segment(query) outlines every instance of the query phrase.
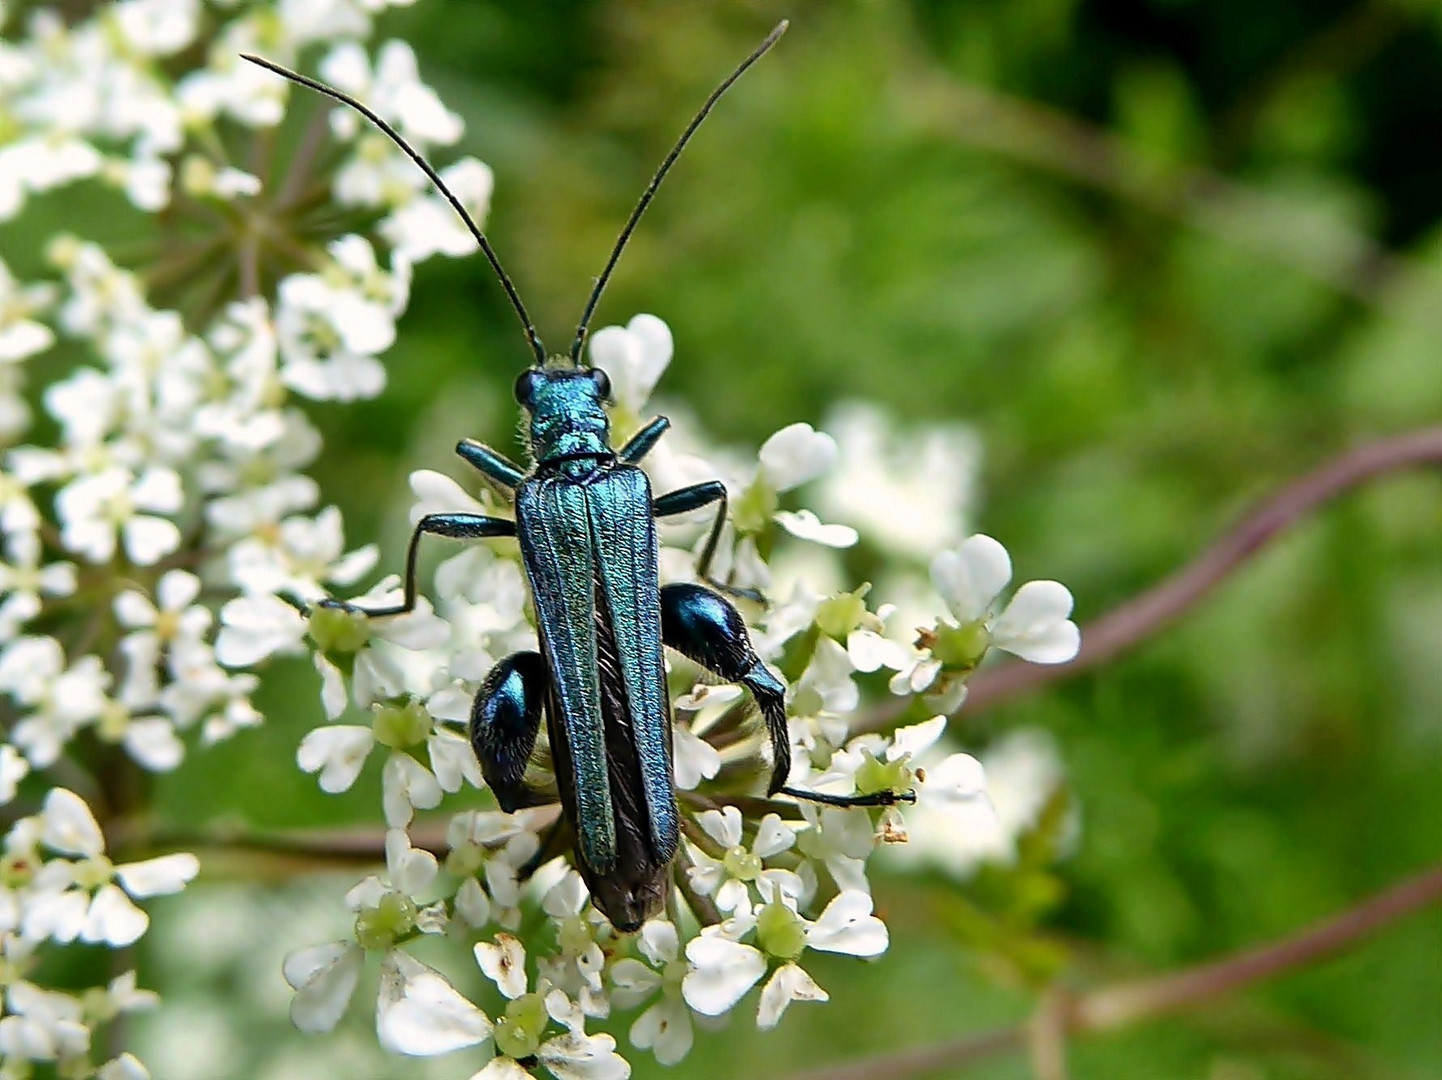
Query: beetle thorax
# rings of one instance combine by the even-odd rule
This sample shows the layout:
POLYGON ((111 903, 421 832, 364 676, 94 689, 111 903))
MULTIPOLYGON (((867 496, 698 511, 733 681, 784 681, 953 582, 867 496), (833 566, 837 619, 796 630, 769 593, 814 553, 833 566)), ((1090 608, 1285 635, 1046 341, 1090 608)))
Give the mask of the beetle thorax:
POLYGON ((528 370, 517 382, 517 396, 520 404, 529 411, 529 432, 532 455, 537 463, 586 457, 608 457, 611 453, 609 438, 609 421, 603 406, 604 392, 609 388, 597 376, 597 369, 554 368, 528 370))

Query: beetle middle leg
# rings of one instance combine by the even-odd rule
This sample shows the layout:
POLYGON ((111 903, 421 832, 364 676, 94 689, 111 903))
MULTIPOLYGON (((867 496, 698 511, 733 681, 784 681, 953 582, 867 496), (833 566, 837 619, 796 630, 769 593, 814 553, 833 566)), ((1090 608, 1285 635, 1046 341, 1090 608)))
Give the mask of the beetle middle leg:
POLYGON ((752 694, 766 725, 773 753, 773 768, 766 792, 837 806, 883 806, 915 801, 915 793, 889 791, 847 796, 801 790, 786 785, 791 766, 790 737, 786 712, 784 683, 754 654, 743 618, 730 601, 701 586, 682 582, 661 588, 662 635, 664 643, 726 681, 742 683, 752 694))
POLYGON ((417 598, 416 572, 419 539, 424 533, 454 539, 478 539, 498 537, 512 537, 516 535, 515 521, 467 513, 440 513, 423 516, 415 527, 408 546, 404 582, 404 598, 400 604, 374 609, 346 602, 329 600, 321 601, 321 605, 357 611, 371 617, 384 617, 409 613, 415 609, 417 598))
POLYGON ((673 516, 719 502, 719 508, 697 563, 697 576, 713 587, 734 596, 764 603, 763 595, 754 589, 736 587, 711 577, 709 572, 727 515, 728 497, 724 484, 719 481, 706 481, 670 492, 653 500, 653 513, 657 518, 673 516))
POLYGON ((494 793, 502 810, 508 813, 549 800, 530 788, 524 782, 525 773, 534 749, 551 681, 544 659, 539 652, 521 651, 504 658, 490 671, 474 699, 469 728, 470 741, 487 783, 494 793))

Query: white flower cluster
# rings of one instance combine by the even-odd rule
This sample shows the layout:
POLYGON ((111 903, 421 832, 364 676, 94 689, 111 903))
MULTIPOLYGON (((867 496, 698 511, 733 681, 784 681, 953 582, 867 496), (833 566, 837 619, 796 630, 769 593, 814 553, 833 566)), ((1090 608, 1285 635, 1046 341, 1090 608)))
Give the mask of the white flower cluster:
MULTIPOLYGON (((45 251, 57 281, 22 283, 0 264, 0 691, 15 716, 0 744, 0 803, 12 816, 0 873, 0 1067, 24 1076, 31 1062, 55 1062, 62 1075, 137 1080, 148 1073, 130 1054, 92 1066, 96 1029, 152 999, 129 976, 76 997, 27 982, 44 949, 76 942, 130 945, 148 926, 133 900, 181 889, 199 869, 185 853, 114 867, 95 816, 144 808, 85 801, 53 778, 105 764, 94 791, 126 790, 125 769, 174 770, 189 751, 262 722, 251 697, 272 657, 312 656, 326 720, 301 740, 296 763, 329 793, 350 790, 374 754, 380 774, 387 868, 346 893, 354 933, 287 959, 295 1024, 310 1032, 336 1026, 374 958, 377 1038, 388 1051, 429 1056, 483 1045, 491 1054, 476 1077, 627 1077, 630 1068, 605 1024, 668 1064, 691 1050, 694 1019, 727 1015, 759 984, 756 1023, 772 1027, 792 1002, 827 999, 804 965, 816 951, 872 958, 887 948, 887 928, 873 912, 866 862, 879 844, 906 838, 900 812, 757 798, 767 752, 740 687, 711 685, 679 658, 672 671, 676 784, 685 826, 665 915, 623 936, 592 908, 580 875, 557 859, 537 869, 557 807, 505 814, 474 806, 484 781, 464 731, 476 690, 501 657, 538 644, 515 543, 474 544, 444 559, 414 612, 385 620, 317 602, 362 580, 378 561, 374 549, 347 550, 341 518, 305 471, 322 449, 303 403, 376 396, 418 259, 471 253, 475 241, 399 150, 345 112, 324 110, 272 184, 236 165, 284 115, 288 84, 238 57, 252 51, 286 64, 315 49, 320 76, 365 100, 424 152, 456 142, 461 123, 420 80, 410 47, 389 41, 371 59, 362 43, 383 0, 279 0, 275 3, 121 0, 72 27, 42 7, 0 50, 0 221, 59 186, 87 179, 115 184, 138 212, 210 204, 241 223, 288 221, 319 160, 334 160, 333 196, 378 220, 374 235, 337 235, 322 249, 272 231, 227 230, 171 276, 203 278, 212 256, 224 263, 218 290, 182 308, 159 305, 144 278, 84 239, 56 236, 45 251), (472 1001, 410 948, 419 941, 462 946, 495 989, 491 1002, 472 1001), (416 817, 449 822, 444 851, 417 846, 416 817), (30 400, 41 403, 54 442, 31 442, 30 400), (44 363, 62 346, 80 365, 44 363), (177 74, 181 56, 205 63, 177 74)), ((840 575, 839 553, 874 528, 883 547, 906 548, 847 499, 836 468, 887 436, 858 412, 853 446, 799 423, 778 431, 749 459, 716 451, 683 419, 644 462, 658 492, 721 477, 733 511, 710 570, 739 594, 781 597, 757 615, 756 650, 788 680, 793 785, 836 797, 908 790, 937 815, 984 805, 982 768, 969 755, 939 753, 943 715, 884 734, 850 735, 866 682, 953 708, 969 674, 993 646, 1039 662, 1062 662, 1077 650, 1068 592, 1054 582, 1029 583, 998 613, 1011 565, 999 543, 977 535, 935 558, 932 577, 951 614, 910 644, 890 608, 784 568, 797 551, 832 552, 826 578, 840 575), (823 522, 792 493, 824 479, 837 523, 823 522)), ((643 314, 592 336, 590 359, 612 378, 616 443, 637 431, 674 347, 665 323, 643 314)), ((662 524, 662 579, 694 581, 710 524, 705 511, 662 524)), ((505 511, 439 473, 415 473, 416 513, 505 511)), ((928 470, 969 472, 975 448, 957 432, 932 432, 924 446, 928 470)), ((490 199, 490 170, 467 159, 441 173, 479 219, 490 199)), ((937 499, 930 535, 955 539, 965 488, 937 499)), ((868 470, 869 506, 886 497, 890 466, 868 470)), ((358 600, 382 607, 400 596, 393 576, 358 600)))
MULTIPOLYGON (((289 84, 239 58, 247 50, 290 62, 305 48, 322 47, 321 66, 337 81, 372 95, 377 108, 424 149, 455 142, 462 126, 419 79, 409 46, 389 41, 372 62, 361 43, 386 0, 343 0, 209 5, 196 0, 121 0, 72 25, 43 5, 0 39, 0 222, 57 188, 87 180, 117 187, 142 223, 156 210, 205 208, 221 226, 203 248, 214 262, 188 260, 195 236, 173 238, 180 280, 200 279, 219 261, 218 289, 183 313, 152 303, 146 285, 167 277, 166 255, 136 271, 119 267, 101 246, 67 235, 43 246, 56 281, 25 283, 0 263, 0 692, 9 711, 0 749, 0 801, 9 822, 0 894, 0 1074, 29 1075, 27 1062, 57 1062, 60 1075, 134 1079, 147 1073, 130 1054, 92 1070, 91 1034, 121 1011, 149 1002, 129 977, 77 998, 26 981, 47 950, 73 942, 130 946, 148 926, 134 899, 176 891, 197 872, 193 856, 178 854, 116 868, 108 862, 95 815, 143 809, 84 800, 51 778, 108 770, 74 787, 86 793, 127 789, 125 769, 174 770, 194 743, 210 744, 261 722, 243 648, 217 641, 216 607, 230 597, 287 595, 302 604, 355 582, 375 564, 374 550, 345 550, 341 519, 304 471, 320 451, 320 438, 298 403, 375 396, 385 384, 378 355, 392 344, 415 261, 439 252, 467 255, 475 243, 441 208, 400 152, 338 122, 329 127, 338 155, 303 145, 288 164, 286 191, 269 203, 259 179, 230 160, 251 162, 283 115, 289 84), (317 180, 316 158, 337 159, 336 197, 375 215, 382 254, 366 235, 339 235, 320 251, 270 230, 280 252, 251 249, 243 225, 276 213, 317 180), (29 443, 37 400, 54 441, 29 443), (177 72, 180 57, 201 57, 201 66, 177 72), (272 265, 273 301, 258 289, 272 265), (240 288, 224 276, 240 264, 240 288)), ((474 212, 483 215, 491 181, 485 165, 464 160, 451 167, 474 212)), ((328 137, 322 109, 309 143, 328 137)))
POLYGON ((155 1003, 156 995, 138 989, 134 970, 114 978, 108 985, 77 994, 42 987, 26 978, 40 962, 42 945, 80 942, 122 947, 135 943, 147 930, 148 917, 132 900, 178 892, 198 873, 195 856, 181 853, 116 866, 105 854, 105 839, 88 806, 78 795, 64 788, 52 788, 46 796, 41 813, 18 818, 5 835, 0 863, 0 970, 3 974, 4 1010, 0 1018, 0 1066, 7 1075, 29 1075, 16 1071, 26 1062, 54 1063, 57 1076, 95 1076, 102 1080, 134 1080, 148 1075, 139 1061, 127 1052, 96 1067, 91 1063, 95 1030, 125 1012, 147 1008, 155 1003))
MULTIPOLYGON (((757 1025, 775 1026, 790 1003, 828 997, 802 965, 809 950, 872 957, 886 950, 888 930, 873 913, 865 862, 880 843, 906 838, 899 811, 757 799, 765 753, 740 687, 699 683, 700 671, 675 659, 675 780, 686 827, 667 916, 648 922, 637 936, 620 935, 590 906, 579 874, 553 863, 525 880, 557 808, 545 807, 512 815, 468 809, 452 810, 444 860, 412 846, 406 831, 418 812, 444 808, 447 796, 483 783, 463 732, 477 688, 496 660, 511 651, 538 647, 515 543, 465 547, 439 564, 427 602, 408 615, 379 619, 332 605, 303 614, 290 604, 259 597, 232 601, 223 611, 222 647, 253 659, 314 649, 328 716, 365 709, 369 724, 327 723, 304 737, 297 760, 330 793, 351 788, 374 750, 379 750, 388 875, 364 879, 346 897, 355 917, 354 937, 296 952, 287 966, 298 1026, 323 1031, 336 1025, 359 985, 365 952, 379 956, 377 1030, 383 1045, 406 1054, 438 1054, 486 1043, 495 1055, 476 1078, 517 1077, 538 1066, 557 1076, 624 1076, 630 1073, 610 1034, 587 1034, 586 1021, 629 1021, 625 1037, 666 1064, 682 1060, 693 1044, 693 1017, 724 1016, 760 983, 757 1025), (409 942, 429 935, 475 940, 475 960, 500 991, 493 1008, 465 997, 446 976, 406 952, 409 942), (539 916, 550 925, 525 947, 514 932, 539 916)), ((754 639, 762 656, 791 676, 792 784, 836 796, 912 790, 929 815, 973 815, 985 806, 982 768, 969 754, 937 754, 944 715, 883 735, 848 736, 849 721, 862 702, 858 678, 888 670, 898 694, 927 689, 916 672, 933 664, 932 653, 887 636, 889 609, 869 610, 864 589, 823 595, 794 580, 788 598, 767 609, 754 639)), ((798 423, 768 439, 751 466, 708 451, 694 429, 669 434, 644 461, 658 491, 716 475, 725 478, 736 511, 718 564, 732 587, 771 588, 777 583, 760 553, 784 545, 776 532, 828 546, 852 544, 857 533, 783 507, 783 494, 827 474, 841 454, 833 438, 798 423)), ((590 357, 612 380, 617 441, 636 430, 673 350, 670 330, 652 315, 596 333, 590 357)), ((494 513, 498 507, 436 472, 416 472, 412 518, 439 512, 494 513)), ((693 581, 707 521, 662 528, 662 578, 693 581)), ((970 658, 970 671, 991 643, 1025 653, 1001 616, 970 658)), ((1065 610, 1044 627, 1032 619, 1030 642, 1077 637, 1065 610)), ((1001 546, 975 536, 935 561, 940 569, 1001 546)), ((357 602, 372 607, 395 603, 399 587, 392 577, 357 602)), ((986 620, 1002 580, 971 617, 986 620)), ((1071 654, 1057 644, 1038 660, 1063 660, 1071 654)))

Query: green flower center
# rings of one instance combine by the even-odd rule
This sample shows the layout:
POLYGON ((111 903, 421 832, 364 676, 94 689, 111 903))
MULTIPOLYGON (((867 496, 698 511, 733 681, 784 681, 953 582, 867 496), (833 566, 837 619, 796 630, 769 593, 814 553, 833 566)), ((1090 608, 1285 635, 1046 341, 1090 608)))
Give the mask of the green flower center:
POLYGON ((85 889, 95 889, 109 882, 114 875, 114 864, 102 854, 77 862, 74 866, 73 871, 75 883, 85 889))
POLYGON ((870 583, 864 583, 853 592, 846 592, 822 601, 818 608, 815 621, 822 632, 839 641, 844 641, 851 632, 861 627, 867 614, 865 599, 871 588, 870 583))
POLYGON ((906 789, 910 786, 911 772, 906 758, 891 762, 884 762, 876 758, 868 751, 863 751, 863 763, 857 770, 855 776, 856 793, 861 794, 872 794, 883 791, 893 791, 906 789))
POLYGON ((991 635, 983 621, 977 620, 958 627, 943 623, 939 624, 933 633, 930 648, 933 656, 940 660, 946 670, 954 672, 969 672, 977 666, 990 647, 991 635))
POLYGON ((787 906, 778 902, 772 902, 761 909, 757 917, 757 939, 763 950, 770 955, 785 960, 792 960, 799 956, 805 948, 806 940, 805 928, 799 916, 787 906))
POLYGON ((396 892, 391 892, 384 895, 374 907, 364 908, 358 914, 355 927, 356 939, 366 950, 383 950, 392 947, 400 937, 410 933, 414 928, 418 910, 417 905, 408 897, 396 892))
POLYGON ((754 534, 763 532, 779 505, 778 495, 758 479, 732 505, 732 521, 738 533, 745 534, 754 534))
POLYGON ((739 844, 727 851, 723 858, 723 865, 730 876, 743 881, 753 881, 759 877, 764 867, 762 859, 739 844))
POLYGON ((524 995, 508 1003, 505 1016, 497 1020, 493 1035, 497 1049, 503 1054, 512 1058, 521 1059, 531 1056, 539 1049, 542 1034, 549 1020, 542 995, 533 992, 524 995))
POLYGON ((375 740, 382 745, 397 749, 403 749, 423 743, 432 730, 431 718, 420 703, 412 701, 402 705, 388 704, 376 707, 372 723, 375 740))
POLYGON ((360 651, 368 642, 370 635, 369 621, 364 614, 338 607, 318 606, 310 611, 308 631, 319 650, 328 655, 352 655, 360 651))

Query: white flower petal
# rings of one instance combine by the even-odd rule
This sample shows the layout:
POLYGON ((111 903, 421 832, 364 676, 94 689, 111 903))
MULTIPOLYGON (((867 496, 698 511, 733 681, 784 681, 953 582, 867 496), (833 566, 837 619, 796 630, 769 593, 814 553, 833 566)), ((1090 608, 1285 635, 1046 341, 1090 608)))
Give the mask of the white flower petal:
POLYGON ((156 594, 161 607, 168 611, 179 611, 191 605, 199 595, 201 584, 197 576, 186 571, 176 569, 166 572, 157 583, 156 594))
POLYGON ((75 793, 63 788, 54 788, 47 794, 42 811, 42 827, 41 840, 46 846, 62 854, 89 857, 99 855, 104 849, 103 835, 87 804, 75 793))
POLYGON ((274 596, 245 596, 227 602, 221 609, 222 626, 215 645, 216 659, 226 667, 249 667, 271 655, 301 652, 301 642, 307 630, 306 620, 295 608, 274 596))
POLYGON ((184 758, 185 748, 183 742, 177 736, 172 722, 167 717, 142 717, 132 721, 126 729, 123 742, 128 753, 137 763, 153 772, 163 772, 172 770, 178 766, 184 758))
POLYGON ((858 629, 848 635, 846 646, 848 655, 855 669, 862 672, 872 672, 884 667, 898 672, 908 665, 910 651, 899 642, 893 641, 872 630, 858 629))
POLYGON ((665 919, 652 919, 645 923, 640 932, 638 947, 651 963, 660 968, 679 957, 679 937, 675 925, 665 919))
POLYGON ((469 876, 460 886, 455 894, 454 905, 456 914, 474 929, 480 929, 487 925, 490 919, 490 901, 477 879, 469 876))
POLYGON ((733 1008, 765 972, 767 964, 763 956, 756 948, 710 933, 703 933, 686 944, 686 957, 692 968, 683 979, 682 992, 686 1003, 697 1012, 709 1016, 718 1016, 733 1008))
POLYGON ((840 452, 832 436, 816 431, 807 423, 795 423, 775 432, 762 446, 759 453, 762 474, 771 489, 777 492, 785 492, 812 480, 832 467, 840 452))
POLYGON ((122 530, 123 543, 127 554, 131 561, 140 566, 151 566, 179 548, 182 538, 178 526, 166 519, 145 515, 136 515, 125 521, 122 530))
POLYGON ((528 985, 528 979, 525 969, 525 948, 518 939, 508 934, 498 934, 494 943, 479 942, 474 947, 475 958, 483 973, 495 983, 505 997, 513 1001, 525 993, 528 985))
POLYGON ((705 779, 715 778, 723 764, 720 752, 708 742, 697 735, 685 724, 674 724, 673 729, 673 760, 676 786, 683 790, 693 790, 705 779))
POLYGON ((404 829, 392 828, 386 832, 385 847, 388 876, 393 887, 408 896, 415 897, 427 889, 434 880, 438 872, 438 860, 431 852, 411 846, 409 838, 404 829))
POLYGON ((323 791, 333 794, 349 790, 357 778, 374 744, 374 734, 372 728, 355 725, 333 725, 314 729, 303 738, 297 752, 297 764, 306 773, 320 773, 319 785, 323 791))
POLYGON ((796 840, 796 833, 774 813, 769 813, 761 820, 752 849, 754 854, 764 859, 769 858, 791 848, 796 840))
POLYGON ((887 761, 895 761, 907 754, 914 761, 937 741, 945 731, 947 720, 946 715, 939 715, 923 722, 898 729, 894 733, 892 741, 885 754, 887 761))
POLYGON ((297 991, 290 1007, 290 1019, 299 1030, 309 1033, 328 1032, 335 1027, 351 999, 363 967, 364 951, 353 941, 338 941, 290 953, 284 960, 283 974, 288 983, 297 991))
POLYGON ((469 1080, 535 1080, 534 1075, 510 1057, 497 1056, 481 1070, 473 1075, 469 1080))
POLYGON ((1066 663, 1075 657, 1080 647, 1079 628, 1068 618, 1074 605, 1070 590, 1056 581, 1029 581, 1019 588, 1005 609, 992 626, 992 641, 996 646, 1033 663, 1048 664, 1066 663))
POLYGON ((546 1069, 558 1080, 626 1080, 631 1074, 630 1065, 615 1052, 616 1041, 610 1035, 602 1034, 587 1036, 578 1032, 570 1032, 544 1042, 538 1050, 537 1056, 546 1069))
POLYGON ((442 975, 403 952, 391 951, 382 962, 380 991, 377 1002, 376 1025, 379 1042, 387 1051, 414 1056, 434 1056, 478 1044, 490 1035, 492 1025, 484 1013, 456 990, 442 975))
POLYGON ((697 818, 698 823, 706 833, 720 844, 729 849, 740 844, 742 837, 742 815, 737 807, 729 805, 719 810, 704 810, 697 818))
POLYGON ((822 523, 812 511, 804 509, 796 512, 782 510, 774 513, 774 521, 794 537, 834 548, 850 548, 859 541, 859 533, 849 525, 822 523))
POLYGON ((975 534, 964 541, 957 549, 940 553, 931 563, 931 577, 935 587, 955 617, 963 623, 972 622, 986 615, 993 601, 1010 580, 1012 571, 1009 554, 999 542, 983 534, 975 534))
POLYGON ((840 893, 828 904, 818 920, 808 928, 807 945, 817 950, 865 957, 878 955, 886 950, 889 940, 887 929, 881 920, 872 915, 872 898, 865 893, 849 890, 840 893))
POLYGON ((12 745, 6 743, 0 745, 0 806, 7 804, 15 797, 19 783, 30 771, 30 764, 12 745))
POLYGON ((968 803, 985 795, 986 787, 985 769, 977 759, 968 754, 958 753, 949 756, 935 766, 927 766, 919 795, 929 805, 945 807, 959 803, 968 803))
POLYGON ((777 969, 763 988, 757 1014, 757 1027, 764 1030, 775 1027, 791 1001, 828 1001, 830 996, 804 970, 794 963, 789 963, 777 969))
POLYGON ((607 372, 611 382, 613 396, 618 406, 634 414, 642 409, 671 359, 673 352, 673 340, 670 330, 663 321, 653 315, 639 314, 631 319, 626 327, 612 326, 602 328, 590 336, 589 349, 591 363, 607 372))
POLYGON ((121 885, 132 897, 143 898, 180 892, 199 872, 200 864, 195 855, 187 853, 175 853, 117 867, 115 873, 121 885))
POLYGON ((133 1055, 127 1052, 103 1064, 95 1074, 95 1080, 150 1080, 151 1075, 142 1063, 133 1055))
POLYGON ((433 774, 417 760, 399 751, 393 751, 388 758, 382 772, 382 787, 383 803, 387 824, 393 828, 403 828, 411 821, 414 809, 431 809, 439 805, 443 795, 442 789, 433 774))
POLYGON ((148 916, 132 902, 118 886, 109 883, 99 889, 91 902, 80 937, 83 941, 108 944, 117 947, 133 944, 144 934, 149 922, 148 916))
POLYGON ((692 1048, 694 1037, 689 1014, 681 1002, 663 997, 638 1017, 630 1029, 629 1038, 632 1044, 640 1049, 651 1049, 660 1065, 673 1065, 684 1059, 692 1048))

